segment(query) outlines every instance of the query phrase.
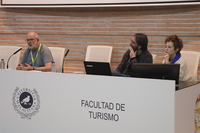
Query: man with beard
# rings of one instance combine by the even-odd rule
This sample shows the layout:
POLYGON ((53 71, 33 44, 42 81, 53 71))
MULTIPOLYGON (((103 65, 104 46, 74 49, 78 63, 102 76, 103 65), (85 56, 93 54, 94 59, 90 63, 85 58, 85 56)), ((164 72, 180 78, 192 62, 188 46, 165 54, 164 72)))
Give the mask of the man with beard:
POLYGON ((136 63, 152 63, 153 61, 151 53, 147 50, 148 48, 148 39, 146 35, 142 33, 136 33, 132 38, 130 41, 130 47, 124 54, 122 59, 120 63, 116 69, 117 70, 113 70, 112 73, 113 76, 127 76, 129 77, 132 72, 132 66, 136 63))
POLYGON ((19 70, 24 70, 28 71, 30 70, 47 71, 51 71, 51 69, 53 58, 51 52, 48 47, 43 44, 39 42, 39 37, 37 33, 35 32, 29 32, 26 37, 26 41, 28 45, 28 47, 25 51, 21 61, 16 69, 19 70))

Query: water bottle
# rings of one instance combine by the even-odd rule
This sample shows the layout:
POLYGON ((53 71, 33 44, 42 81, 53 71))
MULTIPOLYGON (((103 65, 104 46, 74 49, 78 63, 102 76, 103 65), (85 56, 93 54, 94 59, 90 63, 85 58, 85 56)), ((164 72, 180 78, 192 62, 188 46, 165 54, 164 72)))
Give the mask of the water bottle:
POLYGON ((56 69, 55 62, 52 62, 51 71, 52 72, 56 72, 56 69))
POLYGON ((4 59, 1 59, 0 65, 0 69, 5 69, 5 64, 4 59))

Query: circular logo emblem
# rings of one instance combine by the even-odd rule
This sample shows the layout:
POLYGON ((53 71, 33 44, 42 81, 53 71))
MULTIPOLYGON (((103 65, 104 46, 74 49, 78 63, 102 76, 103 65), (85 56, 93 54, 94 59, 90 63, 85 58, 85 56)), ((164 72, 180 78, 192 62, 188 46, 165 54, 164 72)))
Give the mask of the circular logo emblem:
POLYGON ((15 90, 14 94, 13 92, 13 104, 14 108, 21 116, 23 118, 31 119, 32 116, 36 114, 39 110, 40 106, 40 102, 38 93, 37 93, 36 89, 30 89, 26 88, 20 89, 18 87, 15 90))

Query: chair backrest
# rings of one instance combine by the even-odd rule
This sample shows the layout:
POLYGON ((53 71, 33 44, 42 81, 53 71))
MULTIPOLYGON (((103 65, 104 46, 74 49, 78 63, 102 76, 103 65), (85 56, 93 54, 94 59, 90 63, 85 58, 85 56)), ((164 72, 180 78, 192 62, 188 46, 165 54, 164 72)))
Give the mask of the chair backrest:
POLYGON ((110 64, 112 52, 113 47, 112 46, 98 45, 90 45, 86 47, 88 48, 87 49, 86 54, 85 61, 92 61, 105 62, 109 62, 110 64))
POLYGON ((154 63, 157 55, 155 54, 151 54, 153 59, 153 63, 154 63))
POLYGON ((190 73, 191 73, 192 77, 192 81, 197 81, 197 75, 199 60, 200 56, 200 52, 188 51, 181 51, 181 55, 186 62, 190 73))
POLYGON ((8 69, 12 69, 15 70, 19 63, 21 51, 20 51, 14 55, 12 57, 11 56, 12 54, 21 48, 22 47, 16 46, 0 46, 0 59, 4 59, 5 63, 5 69, 7 66, 7 62, 9 58, 10 57, 11 57, 10 60, 9 59, 8 65, 8 69))
POLYGON ((50 50, 52 54, 55 64, 56 68, 56 72, 58 72, 62 73, 63 71, 63 66, 64 58, 65 48, 57 47, 48 47, 50 50))

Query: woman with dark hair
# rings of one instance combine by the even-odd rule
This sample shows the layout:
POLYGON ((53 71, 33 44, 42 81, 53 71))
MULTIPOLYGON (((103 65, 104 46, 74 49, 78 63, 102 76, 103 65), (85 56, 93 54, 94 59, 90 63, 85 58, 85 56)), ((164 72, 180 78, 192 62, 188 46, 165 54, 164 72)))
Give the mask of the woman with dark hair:
POLYGON ((176 35, 172 35, 168 37, 165 40, 165 54, 163 58, 163 63, 166 64, 180 64, 180 68, 179 81, 186 81, 191 80, 192 77, 187 67, 187 65, 185 61, 181 56, 181 53, 180 52, 183 47, 183 43, 181 39, 176 35))

